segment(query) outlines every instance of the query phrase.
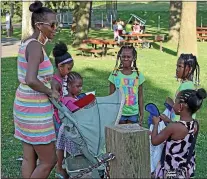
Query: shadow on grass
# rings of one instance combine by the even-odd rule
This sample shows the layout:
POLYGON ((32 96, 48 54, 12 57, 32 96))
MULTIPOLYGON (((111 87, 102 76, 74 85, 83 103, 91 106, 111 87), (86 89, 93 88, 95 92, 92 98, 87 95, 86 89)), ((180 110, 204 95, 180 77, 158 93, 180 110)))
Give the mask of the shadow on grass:
POLYGON ((113 39, 113 35, 114 37, 113 32, 112 30, 90 30, 89 37, 95 38, 106 39, 113 39))
MULTIPOLYGON (((89 68, 89 67, 79 71, 79 73, 83 76, 84 80, 83 84, 84 88, 84 91, 91 91, 96 90, 97 97, 98 96, 105 96, 109 94, 109 83, 108 78, 111 72, 107 70, 98 70, 94 68, 89 68)), ((158 107, 163 108, 164 106, 164 102, 166 97, 170 95, 170 93, 168 90, 156 87, 154 83, 148 78, 147 78, 143 85, 144 87, 144 98, 145 104, 152 102, 158 105, 158 107)))
MULTIPOLYGON (((162 47, 164 53, 166 53, 170 55, 177 56, 177 52, 172 50, 165 47, 162 47)), ((158 41, 157 43, 153 43, 153 48, 157 50, 160 50, 160 45, 158 41)))
MULTIPOLYGON (((16 58, 12 57, 7 58, 2 58, 1 63, 2 77, 1 96, 2 106, 1 104, 2 111, 2 132, 1 155, 2 169, 1 174, 2 178, 21 178, 20 170, 21 172, 21 161, 15 160, 22 157, 22 149, 21 142, 13 138, 14 129, 12 109, 13 109, 13 102, 15 94, 16 89, 19 83, 17 80, 17 72, 16 67, 17 63, 16 58)), ((110 71, 105 68, 97 69, 96 66, 100 63, 94 63, 93 67, 84 67, 78 68, 78 72, 82 75, 84 79, 83 83, 84 91, 91 91, 96 90, 97 96, 105 96, 109 94, 109 84, 108 79, 110 71)), ((166 97, 170 95, 170 93, 163 84, 163 88, 157 87, 155 83, 149 78, 147 78, 144 84, 144 103, 146 104, 152 102, 156 104, 160 110, 161 113, 164 109, 164 101, 166 97)), ((200 167, 207 164, 202 158, 206 151, 206 135, 199 136, 198 141, 198 147, 199 151, 198 156, 199 165, 198 169, 200 177, 205 168, 200 167)), ((145 112, 144 125, 146 128, 147 124, 147 119, 149 113, 145 112)), ((50 178, 54 178, 54 169, 50 176, 50 178)), ((204 124, 200 127, 204 128, 204 124)), ((204 112, 202 116, 205 116, 204 112)))

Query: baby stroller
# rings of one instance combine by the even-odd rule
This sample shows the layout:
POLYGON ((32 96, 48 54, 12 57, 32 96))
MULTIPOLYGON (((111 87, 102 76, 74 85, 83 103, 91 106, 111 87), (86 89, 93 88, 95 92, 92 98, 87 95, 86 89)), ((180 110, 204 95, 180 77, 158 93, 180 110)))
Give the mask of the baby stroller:
POLYGON ((65 168, 70 178, 79 178, 83 177, 86 178, 85 174, 91 173, 90 178, 100 178, 100 171, 104 171, 106 162, 116 157, 110 153, 109 154, 105 153, 105 126, 109 126, 118 124, 122 113, 122 109, 125 101, 124 93, 120 90, 116 90, 113 94, 108 96, 102 97, 95 97, 94 102, 77 111, 72 112, 65 106, 61 102, 57 102, 53 99, 50 99, 51 101, 58 110, 58 114, 61 121, 65 125, 64 130, 65 136, 74 142, 81 151, 82 155, 73 156, 67 154, 64 160, 63 164, 63 168, 65 168))

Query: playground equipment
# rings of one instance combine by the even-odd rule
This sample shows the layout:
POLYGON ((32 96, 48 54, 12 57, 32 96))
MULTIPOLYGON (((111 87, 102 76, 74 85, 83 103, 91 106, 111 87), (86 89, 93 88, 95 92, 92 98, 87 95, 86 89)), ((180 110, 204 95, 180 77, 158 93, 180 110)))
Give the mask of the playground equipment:
POLYGON ((134 20, 138 20, 140 22, 140 26, 144 26, 146 22, 147 21, 138 16, 134 14, 130 14, 130 19, 129 17, 128 24, 134 17, 134 20))

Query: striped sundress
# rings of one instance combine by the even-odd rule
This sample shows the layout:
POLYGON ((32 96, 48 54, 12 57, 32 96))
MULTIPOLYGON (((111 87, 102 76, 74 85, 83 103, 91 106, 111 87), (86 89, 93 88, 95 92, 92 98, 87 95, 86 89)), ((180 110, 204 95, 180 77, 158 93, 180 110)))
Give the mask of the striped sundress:
MULTIPOLYGON (((38 92, 32 89, 27 85, 25 81, 27 69, 27 61, 25 56, 26 50, 27 45, 32 41, 37 39, 30 39, 21 44, 18 55, 18 79, 20 83, 19 87, 17 88, 13 111, 15 128, 15 132, 14 136, 18 139, 27 143, 34 145, 43 144, 47 144, 51 142, 56 140, 55 129, 54 131, 53 114, 53 107, 49 100, 47 95, 43 93, 38 92)), ((48 87, 50 88, 50 82, 52 78, 53 74, 53 67, 43 48, 44 60, 43 62, 39 64, 38 74, 37 78, 42 82, 48 87)))

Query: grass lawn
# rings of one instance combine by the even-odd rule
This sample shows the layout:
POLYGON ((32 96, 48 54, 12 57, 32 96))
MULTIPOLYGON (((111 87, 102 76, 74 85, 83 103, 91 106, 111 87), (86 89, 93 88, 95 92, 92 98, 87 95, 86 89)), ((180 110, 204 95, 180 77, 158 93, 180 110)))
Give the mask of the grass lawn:
MULTIPOLYGON (((13 137, 14 128, 13 123, 12 108, 15 92, 18 85, 16 67, 16 58, 4 58, 2 61, 2 91, 1 95, 2 101, 2 177, 16 177, 20 176, 20 162, 15 160, 22 156, 21 143, 13 137)), ((142 50, 138 50, 138 64, 139 68, 144 74, 146 78, 146 81, 144 85, 145 104, 151 102, 155 102, 162 111, 164 108, 163 102, 166 96, 170 96, 173 97, 176 89, 179 84, 174 77, 177 57, 171 54, 163 53, 156 49, 144 49, 142 50)), ((103 96, 108 94, 108 83, 107 79, 111 70, 113 69, 115 62, 114 57, 108 56, 102 59, 93 59, 89 57, 84 57, 76 56, 74 51, 72 51, 75 61, 75 65, 74 70, 80 72, 84 78, 84 91, 96 90, 98 96, 103 96)), ((206 170, 207 162, 202 158, 207 151, 207 141, 206 139, 207 121, 205 121, 207 103, 205 102, 202 109, 197 115, 201 125, 201 131, 198 139, 197 150, 197 177, 207 177, 206 170)), ((201 87, 207 88, 205 81, 207 77, 207 73, 205 70, 207 66, 205 62, 205 55, 207 55, 205 51, 207 44, 205 43, 199 43, 199 61, 201 68, 201 87)), ((147 112, 145 115, 145 124, 147 119, 147 112)), ((169 48, 167 44, 165 44, 166 49, 169 48)), ((168 50, 174 51, 174 48, 168 50)))
MULTIPOLYGON (((156 104, 162 112, 164 109, 164 101, 167 96, 174 97, 175 92, 179 84, 174 77, 177 59, 176 54, 176 47, 171 44, 164 43, 164 52, 159 52, 159 44, 154 44, 152 49, 137 49, 138 55, 138 59, 137 63, 140 71, 142 71, 146 79, 144 86, 144 98, 145 104, 152 102, 156 104)), ((1 79, 2 83, 1 90, 1 102, 2 106, 1 110, 2 124, 2 139, 1 148, 2 152, 1 159, 2 163, 1 178, 8 178, 21 177, 21 163, 22 162, 15 160, 22 156, 22 148, 20 141, 15 139, 13 136, 14 130, 12 109, 16 89, 19 84, 17 78, 16 58, 11 57, 1 59, 1 79)), ((108 94, 109 86, 107 79, 115 64, 115 56, 108 56, 101 58, 82 57, 77 55, 77 51, 70 46, 72 39, 68 30, 62 30, 62 32, 56 36, 56 38, 53 44, 47 44, 47 53, 50 54, 55 41, 61 40, 67 43, 70 51, 75 59, 75 63, 74 70, 80 73, 84 78, 84 85, 83 90, 86 91, 96 90, 98 96, 104 96, 108 94)), ((201 130, 198 139, 196 150, 197 157, 196 178, 207 178, 207 162, 204 158, 207 151, 207 120, 204 119, 207 115, 207 101, 205 101, 202 109, 198 112, 197 117, 200 122, 200 126, 201 130)), ((198 59, 201 69, 201 73, 200 77, 201 83, 200 87, 204 87, 207 91, 207 85, 206 81, 207 77, 207 66, 206 62, 207 50, 207 43, 198 43, 199 56, 198 59)), ((89 35, 90 37, 107 38, 112 38, 113 36, 112 31, 103 31, 105 30, 97 31, 91 30, 89 35)), ((149 26, 149 32, 152 28, 156 29, 156 25, 152 23, 151 29, 149 26)), ((145 112, 145 126, 146 126, 148 114, 145 112)), ((53 171, 50 178, 54 178, 54 173, 53 171)), ((164 25, 167 27, 167 17, 164 25)), ((18 36, 21 33, 17 32, 18 36)))

